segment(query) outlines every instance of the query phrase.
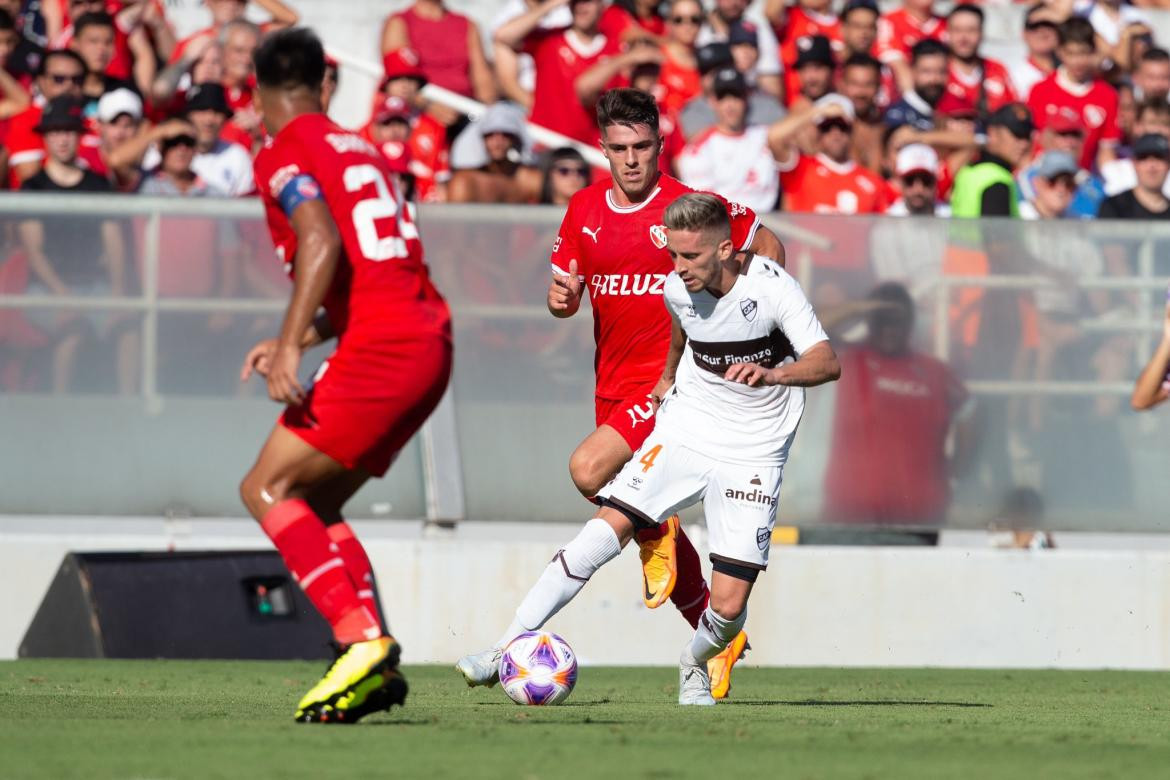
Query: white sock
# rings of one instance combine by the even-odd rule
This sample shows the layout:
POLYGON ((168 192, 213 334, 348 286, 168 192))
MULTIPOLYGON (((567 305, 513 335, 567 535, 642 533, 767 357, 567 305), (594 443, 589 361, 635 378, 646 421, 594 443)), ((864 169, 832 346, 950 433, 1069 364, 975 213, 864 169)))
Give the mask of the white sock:
POLYGON ((747 611, 746 607, 736 619, 728 620, 721 617, 708 606, 701 615, 693 638, 689 647, 691 655, 696 662, 704 663, 722 652, 745 626, 747 611))
POLYGON ((554 615, 575 597, 595 571, 622 552, 620 541, 610 525, 600 518, 594 518, 587 522, 578 535, 557 553, 517 609, 515 618, 495 647, 503 647, 521 633, 539 629, 554 615))

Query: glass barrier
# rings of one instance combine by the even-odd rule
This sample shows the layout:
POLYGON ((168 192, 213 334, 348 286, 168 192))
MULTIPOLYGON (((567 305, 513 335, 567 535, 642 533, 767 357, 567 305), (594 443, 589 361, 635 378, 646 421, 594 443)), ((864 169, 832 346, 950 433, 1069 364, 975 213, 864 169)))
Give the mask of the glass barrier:
MULTIPOLYGON (((842 358, 843 376, 835 386, 808 390, 808 408, 785 474, 780 511, 782 524, 914 528, 1034 527, 1110 531, 1168 530, 1162 476, 1170 466, 1165 412, 1137 415, 1127 408, 1131 381, 1159 338, 1170 259, 1170 228, 1147 223, 978 221, 773 214, 765 221, 785 239, 789 269, 809 293, 842 358)), ((258 203, 25 197, 0 199, 0 472, 6 475, 0 511, 42 513, 240 515, 235 487, 279 412, 258 382, 238 382, 239 363, 250 344, 276 332, 289 286, 271 249, 258 203)), ((591 510, 570 485, 566 463, 574 446, 592 430, 592 321, 586 308, 571 320, 553 320, 544 309, 549 253, 561 215, 554 208, 483 206, 424 206, 420 219, 431 272, 452 306, 456 324, 455 435, 468 520, 582 520, 591 510)), ((434 464, 414 441, 385 479, 367 486, 350 507, 355 516, 424 517, 434 464)), ((325 352, 303 361, 307 378, 325 352)))

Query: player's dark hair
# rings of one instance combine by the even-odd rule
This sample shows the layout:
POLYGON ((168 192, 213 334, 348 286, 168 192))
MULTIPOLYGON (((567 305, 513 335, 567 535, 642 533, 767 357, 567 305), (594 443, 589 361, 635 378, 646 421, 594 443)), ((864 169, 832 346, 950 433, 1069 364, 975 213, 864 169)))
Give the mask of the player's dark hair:
POLYGON ((105 27, 112 30, 116 29, 114 20, 112 16, 105 12, 91 12, 80 15, 73 23, 73 36, 75 39, 80 37, 84 30, 90 27, 105 27))
POLYGON ((70 59, 80 67, 83 73, 88 72, 88 67, 80 56, 76 52, 71 49, 54 49, 45 53, 38 66, 36 72, 36 76, 43 76, 47 71, 48 66, 51 60, 58 58, 70 59))
POLYGON ((729 238, 731 234, 730 219, 723 201, 711 194, 694 192, 685 194, 673 201, 664 211, 663 222, 667 229, 694 232, 714 232, 722 239, 729 238))
POLYGON ((602 95, 596 108, 598 127, 602 130, 615 124, 632 128, 638 125, 645 125, 651 128, 656 137, 659 133, 659 113, 655 99, 647 93, 629 88, 610 89, 602 95))
POLYGON ((274 88, 290 88, 303 87, 313 91, 320 91, 326 68, 324 50, 320 40, 310 28, 298 27, 279 31, 266 36, 254 53, 254 61, 257 81, 260 86, 274 88))
POLYGON ((1141 121, 1146 115, 1155 114, 1165 116, 1170 115, 1170 105, 1164 97, 1151 96, 1145 99, 1138 104, 1135 113, 1135 121, 1141 121))
POLYGON ((1165 62, 1170 62, 1170 53, 1165 49, 1156 47, 1152 47, 1145 51, 1139 59, 1139 65, 1143 63, 1150 62, 1158 63, 1165 62))
POLYGON ((853 67, 862 67, 871 69, 880 81, 882 72, 882 65, 878 60, 869 54, 862 52, 852 54, 846 59, 842 67, 843 70, 853 67))
POLYGON ((977 16, 982 27, 985 17, 984 10, 977 5, 970 3, 960 3, 953 7, 947 15, 948 20, 957 15, 963 13, 967 13, 977 16))
POLYGON ((911 50, 911 64, 917 64, 923 57, 934 56, 940 56, 949 57, 950 53, 949 47, 945 44, 933 39, 923 39, 914 45, 911 50))
POLYGON ((1057 26, 1059 45, 1074 44, 1083 44, 1095 49, 1095 32, 1092 25, 1087 19, 1080 17, 1071 17, 1057 26))

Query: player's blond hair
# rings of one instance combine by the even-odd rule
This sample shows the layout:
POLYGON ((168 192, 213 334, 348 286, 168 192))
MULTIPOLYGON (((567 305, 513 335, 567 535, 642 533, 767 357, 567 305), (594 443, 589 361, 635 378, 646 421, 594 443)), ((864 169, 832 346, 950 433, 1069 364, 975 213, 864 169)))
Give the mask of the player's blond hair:
POLYGON ((672 202, 664 212, 664 223, 667 229, 691 232, 710 232, 715 234, 722 240, 730 237, 731 229, 729 216, 723 201, 712 195, 698 192, 684 194, 672 202))

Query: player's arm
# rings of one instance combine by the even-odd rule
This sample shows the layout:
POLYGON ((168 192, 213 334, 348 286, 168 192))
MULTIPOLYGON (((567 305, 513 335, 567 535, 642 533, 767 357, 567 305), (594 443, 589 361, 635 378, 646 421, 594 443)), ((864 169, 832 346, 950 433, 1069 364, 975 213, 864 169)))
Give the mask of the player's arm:
POLYGON ((812 104, 802 109, 791 113, 769 126, 767 136, 767 145, 774 158, 784 172, 792 169, 798 155, 797 137, 806 127, 821 120, 844 115, 841 107, 835 104, 819 106, 812 104))
POLYGON ((796 361, 767 369, 755 363, 737 363, 728 368, 724 376, 727 381, 738 382, 754 387, 780 385, 802 387, 811 387, 834 381, 840 377, 840 363, 829 342, 825 340, 818 343, 803 352, 796 361))
POLYGON ((297 376, 304 338, 331 284, 338 264, 342 246, 341 239, 325 201, 320 198, 301 201, 291 212, 291 225, 297 237, 298 246, 294 261, 294 282, 292 295, 287 309, 268 377, 269 396, 274 400, 295 404, 302 402, 305 394, 297 376))
POLYGON ((574 88, 579 101, 586 106, 594 105, 616 77, 627 70, 643 64, 662 64, 664 57, 662 50, 655 46, 638 43, 622 54, 602 60, 587 70, 574 81, 574 88))
POLYGON ((665 395, 675 383, 677 372, 687 341, 687 337, 678 320, 672 317, 672 327, 670 343, 662 375, 650 395, 650 399, 656 406, 661 403, 665 395))
POLYGON ((570 0, 545 0, 498 28, 493 37, 495 43, 519 51, 523 48, 525 38, 537 28, 545 15, 559 7, 567 5, 570 0))
POLYGON ((1170 369, 1170 303, 1168 303, 1163 323, 1163 336, 1153 354, 1136 381, 1131 397, 1131 407, 1137 411, 1144 411, 1162 403, 1170 396, 1170 388, 1166 383, 1167 374, 1170 369))
POLYGON ((20 223, 18 230, 19 236, 27 257, 29 268, 33 275, 54 294, 61 295, 67 295, 69 291, 67 287, 52 265, 44 250, 45 236, 43 224, 37 220, 28 220, 20 223))
POLYGON ((775 233, 763 225, 758 225, 749 248, 754 254, 774 259, 782 268, 786 263, 786 254, 783 244, 775 233))
MULTIPOLYGON (((275 337, 259 342, 251 348, 244 359, 240 374, 240 382, 246 382, 254 372, 263 377, 267 377, 271 369, 273 357, 279 342, 275 337)), ((303 352, 334 337, 336 332, 323 309, 317 314, 309 328, 303 334, 300 345, 303 352)))

